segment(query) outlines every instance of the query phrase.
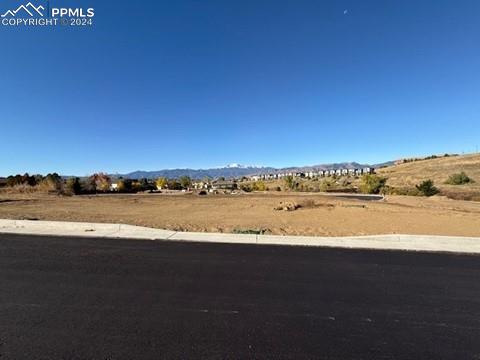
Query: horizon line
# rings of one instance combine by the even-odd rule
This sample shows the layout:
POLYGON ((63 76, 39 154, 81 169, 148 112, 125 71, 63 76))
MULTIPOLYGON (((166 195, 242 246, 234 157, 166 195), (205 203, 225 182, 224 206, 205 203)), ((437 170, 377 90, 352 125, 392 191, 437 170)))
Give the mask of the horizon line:
MULTIPOLYGON (((263 165, 251 166, 247 165, 242 168, 254 168, 258 169, 267 168, 271 168, 277 170, 296 168, 303 168, 333 165, 337 164, 356 163, 361 165, 372 166, 379 165, 404 159, 419 159, 431 156, 445 157, 445 155, 456 156, 466 156, 480 154, 480 152, 476 152, 460 153, 455 152, 447 153, 449 152, 444 152, 426 155, 427 154, 411 156, 405 156, 390 160, 372 163, 367 163, 356 161, 343 161, 319 163, 312 165, 300 165, 278 166, 268 166, 263 165)), ((65 175, 64 173, 56 171, 38 172, 33 172, 25 171, 7 175, 0 175, 0 177, 4 177, 27 174, 32 175, 43 175, 51 173, 56 173, 63 177, 83 177, 98 173, 104 173, 110 175, 120 175, 118 176, 126 175, 137 172, 158 172, 163 171, 186 170, 198 171, 220 169, 228 169, 228 163, 224 167, 201 167, 197 168, 189 167, 182 167, 164 168, 153 170, 143 170, 139 169, 131 171, 126 171, 122 172, 116 171, 91 171, 84 175, 65 175)), ((235 167, 230 168, 235 170, 235 167)))

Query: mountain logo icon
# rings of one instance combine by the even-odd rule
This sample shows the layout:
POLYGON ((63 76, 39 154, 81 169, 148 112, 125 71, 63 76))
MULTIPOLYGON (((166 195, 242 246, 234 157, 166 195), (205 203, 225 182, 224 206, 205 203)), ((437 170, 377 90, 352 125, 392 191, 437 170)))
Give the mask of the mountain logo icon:
POLYGON ((17 9, 13 10, 9 10, 7 11, 3 14, 0 16, 3 18, 8 16, 15 17, 22 14, 26 13, 27 14, 31 17, 38 15, 43 17, 44 16, 43 12, 45 9, 44 7, 40 5, 41 6, 35 7, 30 1, 28 4, 24 5, 20 5, 17 9))

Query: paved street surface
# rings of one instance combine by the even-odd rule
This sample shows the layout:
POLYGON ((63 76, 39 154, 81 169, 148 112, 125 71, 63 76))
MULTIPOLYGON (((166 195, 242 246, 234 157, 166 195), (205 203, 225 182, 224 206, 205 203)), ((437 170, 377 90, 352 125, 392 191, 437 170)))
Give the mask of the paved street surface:
POLYGON ((51 238, 0 234, 0 359, 161 359, 165 358, 248 359, 480 359, 480 257, 476 256, 269 246, 161 242, 130 240, 51 238))

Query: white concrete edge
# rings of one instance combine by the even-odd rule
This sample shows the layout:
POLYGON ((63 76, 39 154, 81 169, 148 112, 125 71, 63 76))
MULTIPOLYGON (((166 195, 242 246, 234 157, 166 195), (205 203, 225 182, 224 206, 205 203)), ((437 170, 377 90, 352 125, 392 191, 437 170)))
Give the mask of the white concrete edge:
POLYGON ((358 249, 396 250, 480 254, 480 237, 390 234, 384 235, 334 237, 265 235, 245 234, 210 233, 180 232, 122 224, 88 223, 80 222, 41 221, 0 219, 0 233, 7 234, 18 234, 39 235, 126 239, 157 240, 218 243, 307 246, 358 249))

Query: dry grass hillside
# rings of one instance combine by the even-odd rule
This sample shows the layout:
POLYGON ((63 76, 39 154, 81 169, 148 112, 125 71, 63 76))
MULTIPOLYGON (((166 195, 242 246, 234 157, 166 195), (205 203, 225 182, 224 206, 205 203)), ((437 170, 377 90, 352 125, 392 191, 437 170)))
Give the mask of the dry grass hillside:
POLYGON ((480 200, 480 154, 469 154, 471 155, 454 156, 425 160, 416 161, 388 167, 376 171, 381 175, 386 176, 388 180, 387 184, 394 187, 412 187, 424 180, 430 179, 434 181, 435 185, 447 196, 458 199, 476 200, 480 200), (475 183, 460 185, 449 185, 445 184, 450 175, 464 171, 475 183))

